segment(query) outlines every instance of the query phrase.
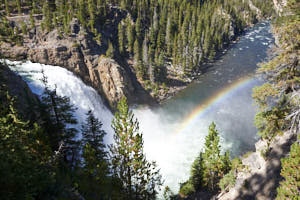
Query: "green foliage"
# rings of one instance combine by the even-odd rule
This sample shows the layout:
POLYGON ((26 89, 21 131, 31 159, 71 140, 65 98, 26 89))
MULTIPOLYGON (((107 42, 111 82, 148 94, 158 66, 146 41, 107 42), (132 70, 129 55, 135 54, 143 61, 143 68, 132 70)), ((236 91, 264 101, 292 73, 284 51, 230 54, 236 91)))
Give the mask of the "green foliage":
POLYGON ((43 6, 43 21, 42 23, 44 27, 46 30, 47 31, 51 31, 53 27, 52 20, 53 19, 50 8, 48 0, 47 2, 46 0, 43 6))
POLYGON ((278 200, 282 200, 295 199, 295 200, 299 199, 300 195, 300 165, 300 146, 298 142, 295 142, 291 147, 290 154, 288 158, 285 158, 281 159, 282 167, 281 171, 281 175, 284 179, 284 180, 280 182, 280 186, 277 189, 277 195, 276 199, 278 200))
POLYGON ((87 114, 86 122, 82 126, 82 151, 83 165, 82 170, 81 179, 85 181, 79 181, 79 189, 80 193, 84 195, 85 198, 90 199, 97 199, 105 197, 108 198, 109 194, 109 187, 110 185, 108 175, 109 173, 107 156, 103 139, 106 133, 102 129, 102 124, 93 114, 91 110, 87 114), (84 185, 88 183, 88 187, 84 185))
MULTIPOLYGON (((43 13, 43 20, 41 23, 42 30, 50 31, 56 28, 66 34, 70 34, 70 24, 73 18, 77 18, 82 26, 87 32, 91 32, 95 35, 94 39, 101 46, 101 39, 98 31, 109 32, 114 34, 118 33, 118 40, 112 41, 116 51, 120 53, 126 60, 138 60, 135 65, 139 79, 161 82, 167 82, 167 66, 171 64, 178 71, 180 71, 179 76, 188 77, 195 71, 197 71, 203 63, 214 59, 218 52, 228 45, 233 38, 243 31, 246 26, 257 21, 256 17, 257 13, 250 8, 248 1, 232 0, 210 0, 192 1, 170 0, 153 1, 148 0, 144 1, 130 0, 111 1, 105 0, 75 0, 67 1, 63 0, 43 1, 22 1, 18 0, 12 1, 4 0, 7 16, 11 11, 15 13, 13 6, 17 7, 19 11, 25 8, 29 8, 33 14, 43 13), (117 28, 115 22, 119 23, 117 28)), ((253 4, 261 10, 264 17, 268 17, 273 14, 272 1, 253 0, 253 4)), ((34 23, 31 23, 32 28, 34 23)))
MULTIPOLYGON (((206 136, 204 152, 200 152, 199 156, 195 160, 192 165, 190 177, 188 181, 181 186, 180 193, 182 195, 187 196, 196 191, 207 190, 214 192, 219 189, 219 183, 222 178, 231 170, 232 166, 231 162, 229 158, 229 153, 227 152, 223 155, 220 154, 219 133, 217 132, 215 123, 212 123, 209 127, 209 134, 206 136)), ((228 181, 223 180, 222 187, 226 182, 226 185, 228 181)), ((228 175, 227 179, 231 175, 228 175)))
POLYGON ((10 26, 10 24, 6 17, 4 17, 0 15, 0 41, 2 41, 10 43, 14 45, 16 44, 17 45, 21 46, 23 43, 23 37, 18 33, 20 32, 18 27, 16 25, 14 28, 10 26))
POLYGON ((278 55, 266 63, 263 63, 257 71, 265 76, 268 82, 254 89, 253 94, 253 98, 259 106, 260 111, 256 116, 255 123, 259 131, 258 133, 263 139, 267 140, 268 144, 272 141, 275 136, 281 134, 285 131, 290 130, 295 131, 299 130, 300 124, 300 117, 299 110, 300 100, 299 96, 300 78, 299 58, 298 53, 300 48, 299 21, 299 14, 295 8, 298 8, 294 1, 289 0, 286 8, 290 13, 286 16, 278 18, 274 25, 273 31, 278 36, 280 49, 278 55))
POLYGON ((119 22, 118 29, 118 36, 119 46, 119 50, 121 54, 125 53, 125 45, 124 47, 125 43, 124 28, 122 24, 120 23, 119 22))
POLYGON ((78 2, 78 6, 77 17, 81 23, 84 28, 87 24, 86 20, 87 18, 87 16, 86 1, 84 0, 79 0, 78 2))
POLYGON ((118 110, 115 114, 115 117, 112 122, 112 127, 114 130, 114 144, 110 145, 110 150, 113 173, 121 182, 123 187, 123 195, 122 199, 155 199, 157 191, 162 184, 160 175, 155 163, 147 161, 143 151, 143 135, 139 131, 139 123, 134 117, 132 111, 129 111, 126 98, 122 97, 118 105, 118 110))
POLYGON ((27 35, 28 33, 27 25, 26 25, 24 21, 22 21, 21 24, 21 28, 23 35, 27 35))
POLYGON ((232 170, 224 176, 220 181, 219 185, 222 191, 229 191, 229 189, 233 187, 235 184, 236 178, 234 174, 234 171, 232 170))
POLYGON ((206 135, 205 146, 205 150, 203 156, 204 160, 204 164, 206 168, 204 171, 204 187, 206 187, 212 191, 214 191, 215 190, 220 179, 221 178, 230 170, 231 166, 231 164, 229 158, 229 154, 227 151, 224 155, 220 155, 220 151, 219 138, 218 133, 216 129, 215 130, 216 126, 213 122, 209 128, 209 133, 207 137, 206 135))
POLYGON ((5 4, 6 14, 8 17, 10 14, 10 9, 9 5, 8 0, 5 0, 5 4))
POLYGON ((21 14, 21 1, 20 0, 16 0, 18 13, 21 14))
POLYGON ((106 56, 110 58, 113 58, 114 57, 115 51, 112 43, 109 41, 108 46, 108 48, 106 52, 106 56))
MULTIPOLYGON (((243 167, 242 162, 240 158, 234 158, 234 160, 233 158, 231 162, 232 164, 232 169, 241 170, 243 167)), ((246 155, 250 153, 249 152, 247 153, 246 154, 246 155)))
POLYGON ((56 88, 51 89, 48 84, 47 78, 42 71, 43 76, 42 81, 45 87, 45 90, 42 96, 43 108, 48 115, 51 124, 50 126, 53 132, 51 135, 52 144, 56 150, 61 144, 63 147, 63 156, 66 161, 68 161, 68 164, 75 167, 78 163, 78 150, 79 144, 75 138, 78 132, 78 130, 69 125, 73 125, 77 124, 77 120, 74 117, 74 113, 76 109, 70 102, 70 99, 67 97, 62 97, 56 94, 56 88))
MULTIPOLYGON (((48 145, 47 137, 45 137, 43 129, 35 123, 33 124, 21 120, 15 108, 15 100, 9 94, 5 85, 0 85, 0 160, 0 173, 1 177, 0 182, 0 199, 6 200, 11 199, 40 199, 49 198, 54 195, 51 192, 51 185, 55 184, 54 173, 51 162, 52 152, 48 145)), ((3 65, 0 63, 0 73, 2 76, 2 69, 3 65)))
POLYGON ((200 190, 203 186, 204 170, 205 170, 203 154, 201 151, 200 154, 195 160, 192 165, 191 172, 191 181, 193 185, 196 190, 200 190))
POLYGON ((97 42, 99 46, 100 44, 101 46, 101 36, 102 38, 101 33, 99 33, 95 35, 97 36, 94 38, 97 42))
POLYGON ((187 197, 192 194, 196 192, 196 191, 193 184, 189 179, 188 181, 180 185, 180 187, 179 194, 184 197, 187 197))
POLYGON ((33 11, 31 11, 30 14, 30 19, 31 29, 34 29, 35 25, 35 20, 33 16, 33 11))

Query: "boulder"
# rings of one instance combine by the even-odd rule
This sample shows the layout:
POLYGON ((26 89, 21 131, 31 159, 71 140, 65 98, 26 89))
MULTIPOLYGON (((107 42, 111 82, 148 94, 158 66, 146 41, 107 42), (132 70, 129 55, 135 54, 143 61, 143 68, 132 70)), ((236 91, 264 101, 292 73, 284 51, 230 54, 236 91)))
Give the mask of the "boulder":
POLYGON ((103 92, 112 108, 115 108, 122 96, 126 96, 130 101, 131 97, 135 90, 132 82, 129 76, 125 70, 117 63, 113 60, 109 58, 102 58, 102 56, 99 60, 98 66, 92 69, 91 71, 92 73, 91 78, 92 82, 95 86, 100 84, 103 92))

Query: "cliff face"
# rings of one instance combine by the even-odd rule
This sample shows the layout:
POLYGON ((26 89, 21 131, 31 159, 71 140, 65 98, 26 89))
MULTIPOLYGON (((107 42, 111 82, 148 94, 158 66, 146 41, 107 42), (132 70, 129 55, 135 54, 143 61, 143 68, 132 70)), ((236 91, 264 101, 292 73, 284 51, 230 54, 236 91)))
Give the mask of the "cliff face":
MULTIPOLYGON (((56 29, 48 33, 44 33, 38 25, 33 31, 31 31, 25 39, 23 46, 14 46, 8 43, 2 43, 1 45, 0 54, 7 58, 14 59, 27 59, 33 62, 64 67, 71 71, 82 78, 84 82, 94 87, 106 100, 112 109, 114 109, 121 96, 125 95, 128 99, 129 103, 134 104, 139 104, 154 103, 155 101, 144 90, 135 79, 129 67, 122 66, 112 59, 105 58, 103 55, 107 45, 105 38, 101 44, 95 42, 95 41, 91 34, 86 32, 79 26, 79 22, 77 20, 73 20, 71 26, 71 35, 62 37, 56 29)), ((17 24, 18 20, 14 18, 10 18, 11 22, 17 24)))
POLYGON ((0 63, 0 90, 4 89, 4 91, 9 91, 9 95, 15 99, 15 105, 18 112, 24 120, 37 120, 40 113, 38 112, 38 108, 35 107, 39 105, 39 100, 37 96, 32 93, 30 89, 26 83, 21 77, 17 75, 13 72, 6 66, 5 66, 0 63), (1 88, 4 87, 6 88, 1 88))
POLYGON ((267 154, 263 153, 267 150, 267 143, 262 140, 258 141, 255 146, 256 147, 256 151, 245 155, 241 160, 243 165, 243 170, 236 173, 236 182, 234 187, 230 189, 227 193, 223 193, 219 194, 218 199, 221 200, 246 199, 258 199, 271 200, 276 198, 276 189, 279 185, 279 182, 283 179, 280 175, 281 165, 280 159, 286 157, 289 153, 290 147, 293 142, 296 138, 296 134, 290 131, 281 136, 277 136, 274 140, 270 146, 270 150, 267 154))
MULTIPOLYGON (((22 46, 13 45, 4 42, 0 44, 0 53, 7 58, 16 60, 25 59, 44 64, 55 65, 64 67, 78 75, 88 84, 95 88, 107 101, 111 108, 115 108, 116 104, 122 95, 126 96, 130 104, 146 104, 153 103, 164 100, 183 88, 197 76, 201 73, 199 72, 185 77, 182 65, 175 66, 166 61, 166 70, 156 66, 149 66, 149 80, 143 80, 142 75, 138 75, 138 67, 134 66, 136 64, 135 57, 128 53, 125 54, 115 53, 114 59, 102 59, 108 48, 108 41, 110 41, 117 50, 118 44, 119 25, 123 26, 125 21, 131 20, 131 24, 135 26, 134 17, 127 11, 116 6, 110 6, 109 13, 106 17, 108 22, 99 22, 99 24, 95 24, 98 36, 88 31, 80 25, 79 21, 75 17, 70 23, 70 29, 67 34, 63 34, 62 27, 59 27, 49 32, 42 30, 43 18, 42 14, 33 15, 35 27, 28 30, 28 34, 24 35, 24 41, 22 46), (151 78, 154 72, 159 79, 164 76, 165 86, 151 78), (114 77, 108 78, 108 74, 114 77)), ((250 9, 246 9, 241 5, 235 6, 235 13, 242 13, 241 17, 236 16, 223 7, 216 9, 216 13, 211 13, 214 22, 219 22, 219 19, 225 19, 222 30, 222 35, 224 35, 228 27, 228 39, 233 40, 241 31, 242 24, 241 19, 250 26, 254 21, 253 15, 261 19, 261 11, 249 0, 250 9)), ((10 21, 12 31, 17 26, 20 31, 24 23, 31 28, 31 18, 26 12, 21 15, 15 13, 6 18, 10 21)), ((144 53, 143 58, 146 64, 149 60, 149 55, 144 53)), ((194 53, 198 55, 198 51, 196 47, 194 53)), ((154 60, 159 60, 159 53, 154 60)), ((220 46, 225 47, 221 41, 220 40, 220 46)), ((160 59, 164 60, 164 56, 160 59)))
MULTIPOLYGON (((283 109, 288 105, 286 116, 278 117, 277 121, 284 119, 284 124, 280 126, 279 133, 277 132, 275 138, 269 141, 269 145, 266 141, 268 139, 260 139, 255 146, 257 151, 247 153, 241 158, 243 166, 243 170, 235 171, 236 179, 235 186, 227 191, 219 194, 218 199, 222 200, 241 199, 263 199, 270 200, 275 198, 280 199, 280 190, 277 189, 281 181, 287 181, 288 177, 294 177, 293 171, 287 175, 283 173, 281 159, 287 157, 290 153, 290 147, 296 140, 300 132, 299 115, 300 108, 299 100, 300 92, 299 81, 293 81, 299 79, 299 27, 299 21, 292 12, 292 8, 296 10, 299 3, 294 5, 295 9, 292 5, 287 6, 288 0, 273 0, 277 12, 279 16, 284 16, 280 19, 284 22, 275 23, 272 28, 272 33, 276 40, 275 56, 262 68, 260 72, 264 70, 264 74, 268 83, 273 84, 272 87, 282 92, 276 95, 281 97, 285 96, 290 104, 267 103, 268 106, 278 109, 283 109), (287 71, 293 71, 293 73, 283 75, 280 74, 287 71), (266 67, 267 66, 272 66, 272 70, 266 67), (286 83, 292 82, 291 86, 286 83), (290 16, 290 18, 285 16, 290 16)), ((285 199, 290 199, 293 194, 297 195, 297 191, 292 194, 286 193, 285 199)), ((270 95, 267 102, 274 102, 274 96, 270 95)), ((293 181, 287 185, 288 189, 293 187, 293 181)), ((265 134, 272 134, 272 130, 268 130, 265 134)), ((271 124, 267 120, 266 124, 271 124)))

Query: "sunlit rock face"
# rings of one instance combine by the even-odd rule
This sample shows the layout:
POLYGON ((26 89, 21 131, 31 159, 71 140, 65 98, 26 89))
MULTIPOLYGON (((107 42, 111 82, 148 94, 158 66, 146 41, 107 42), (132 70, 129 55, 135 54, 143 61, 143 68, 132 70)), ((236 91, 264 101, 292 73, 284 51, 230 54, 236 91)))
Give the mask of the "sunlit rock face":
MULTIPOLYGON (((91 86, 101 94, 106 102, 114 109, 121 95, 125 95, 128 99, 129 103, 133 104, 138 103, 144 103, 145 101, 144 97, 146 93, 137 81, 131 81, 129 73, 130 70, 128 66, 121 65, 112 59, 104 58, 105 52, 107 48, 107 43, 105 39, 100 43, 96 43, 94 40, 94 36, 81 28, 78 21, 74 19, 71 24, 71 29, 72 31, 70 35, 62 37, 57 29, 47 32, 41 31, 40 27, 36 27, 34 31, 29 33, 29 37, 25 39, 23 46, 18 46, 7 43, 0 43, 0 54, 7 58, 17 60, 29 60, 37 63, 64 67, 78 76, 87 84, 91 86), (111 75, 112 79, 108 81, 107 74, 111 75), (137 98, 134 96, 138 93, 141 98, 137 98)), ((148 101, 152 101, 148 97, 148 101)))
MULTIPOLYGON (((191 164, 203 147, 209 124, 214 121, 220 134, 222 150, 229 150, 232 156, 238 156, 255 148, 254 144, 257 140, 256 129, 253 124, 253 119, 256 111, 251 95, 253 87, 261 83, 253 74, 257 68, 256 64, 263 61, 267 56, 267 50, 273 43, 273 39, 269 30, 269 22, 258 25, 251 29, 223 55, 220 59, 213 63, 205 74, 180 93, 160 106, 154 107, 137 107, 133 110, 140 123, 140 129, 144 137, 144 150, 148 160, 156 160, 166 184, 176 193, 180 183, 186 181, 189 176, 191 164)), ((75 114, 79 122, 84 122, 87 109, 92 109, 97 117, 103 122, 105 130, 109 131, 107 143, 112 142, 112 131, 110 127, 112 116, 111 112, 107 109, 102 99, 94 89, 89 87, 72 73, 64 68, 27 62, 12 68, 25 78, 34 92, 41 94, 44 88, 39 80, 41 76, 40 72, 43 68, 49 79, 49 84, 57 86, 58 94, 69 96, 78 109, 75 114)), ((126 80, 123 70, 115 63, 104 57, 88 74, 94 73, 93 81, 106 86, 104 90, 108 93, 114 91, 119 94, 126 93, 126 90, 120 90, 122 84, 131 89, 131 83, 126 80), (95 75, 102 74, 101 78, 95 75)), ((120 96, 114 95, 116 101, 120 96)))
POLYGON ((91 81, 97 85, 101 85, 101 88, 109 103, 112 108, 116 108, 117 104, 121 98, 122 96, 126 96, 127 98, 131 99, 132 94, 134 94, 134 87, 130 78, 125 70, 113 60, 108 58, 103 58, 99 60, 98 66, 92 69, 90 74, 91 74, 91 81))

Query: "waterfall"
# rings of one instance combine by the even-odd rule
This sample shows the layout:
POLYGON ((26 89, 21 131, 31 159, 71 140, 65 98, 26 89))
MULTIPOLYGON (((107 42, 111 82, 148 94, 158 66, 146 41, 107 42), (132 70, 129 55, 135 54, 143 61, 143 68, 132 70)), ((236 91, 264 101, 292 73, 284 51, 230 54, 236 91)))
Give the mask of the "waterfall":
MULTIPOLYGON (((252 149, 257 138, 256 130, 253 124, 255 109, 251 95, 253 87, 261 83, 252 76, 246 78, 256 70, 256 64, 263 61, 266 56, 266 51, 273 43, 273 39, 269 31, 270 23, 262 23, 250 31, 228 50, 221 60, 216 62, 213 70, 208 71, 197 83, 191 85, 175 97, 156 109, 146 108, 135 108, 134 113, 140 123, 140 129, 144 135, 145 146, 144 150, 148 160, 153 160, 157 162, 165 182, 174 192, 178 192, 179 184, 187 180, 192 162, 203 147, 205 137, 208 133, 208 126, 214 120, 220 133, 220 143, 224 150, 228 150, 236 156, 252 149)), ((91 109, 95 115, 103 124, 103 129, 108 133, 105 139, 106 144, 111 144, 113 132, 111 126, 112 114, 105 106, 102 99, 94 89, 86 85, 72 73, 60 67, 28 62, 7 62, 15 65, 10 68, 22 76, 34 93, 41 95, 44 89, 41 79, 41 70, 43 69, 51 86, 56 87, 59 95, 70 97, 71 103, 78 108, 75 115, 79 123, 78 127, 80 130, 80 124, 85 121, 87 111, 91 109)))
POLYGON ((48 79, 48 83, 51 88, 56 87, 57 94, 61 96, 66 96, 70 98, 70 101, 77 109, 74 114, 78 122, 78 124, 74 127, 80 130, 81 124, 85 122, 87 110, 92 110, 94 114, 103 124, 103 129, 108 133, 104 139, 107 144, 112 142, 112 136, 113 132, 111 126, 111 121, 113 116, 109 109, 105 106, 102 99, 96 91, 92 87, 85 85, 81 79, 77 77, 71 72, 61 67, 41 64, 28 61, 24 63, 20 62, 16 62, 6 61, 7 63, 12 65, 10 68, 22 77, 27 83, 32 91, 36 94, 40 96, 44 90, 44 86, 41 80, 42 76, 41 71, 43 70, 48 79))

